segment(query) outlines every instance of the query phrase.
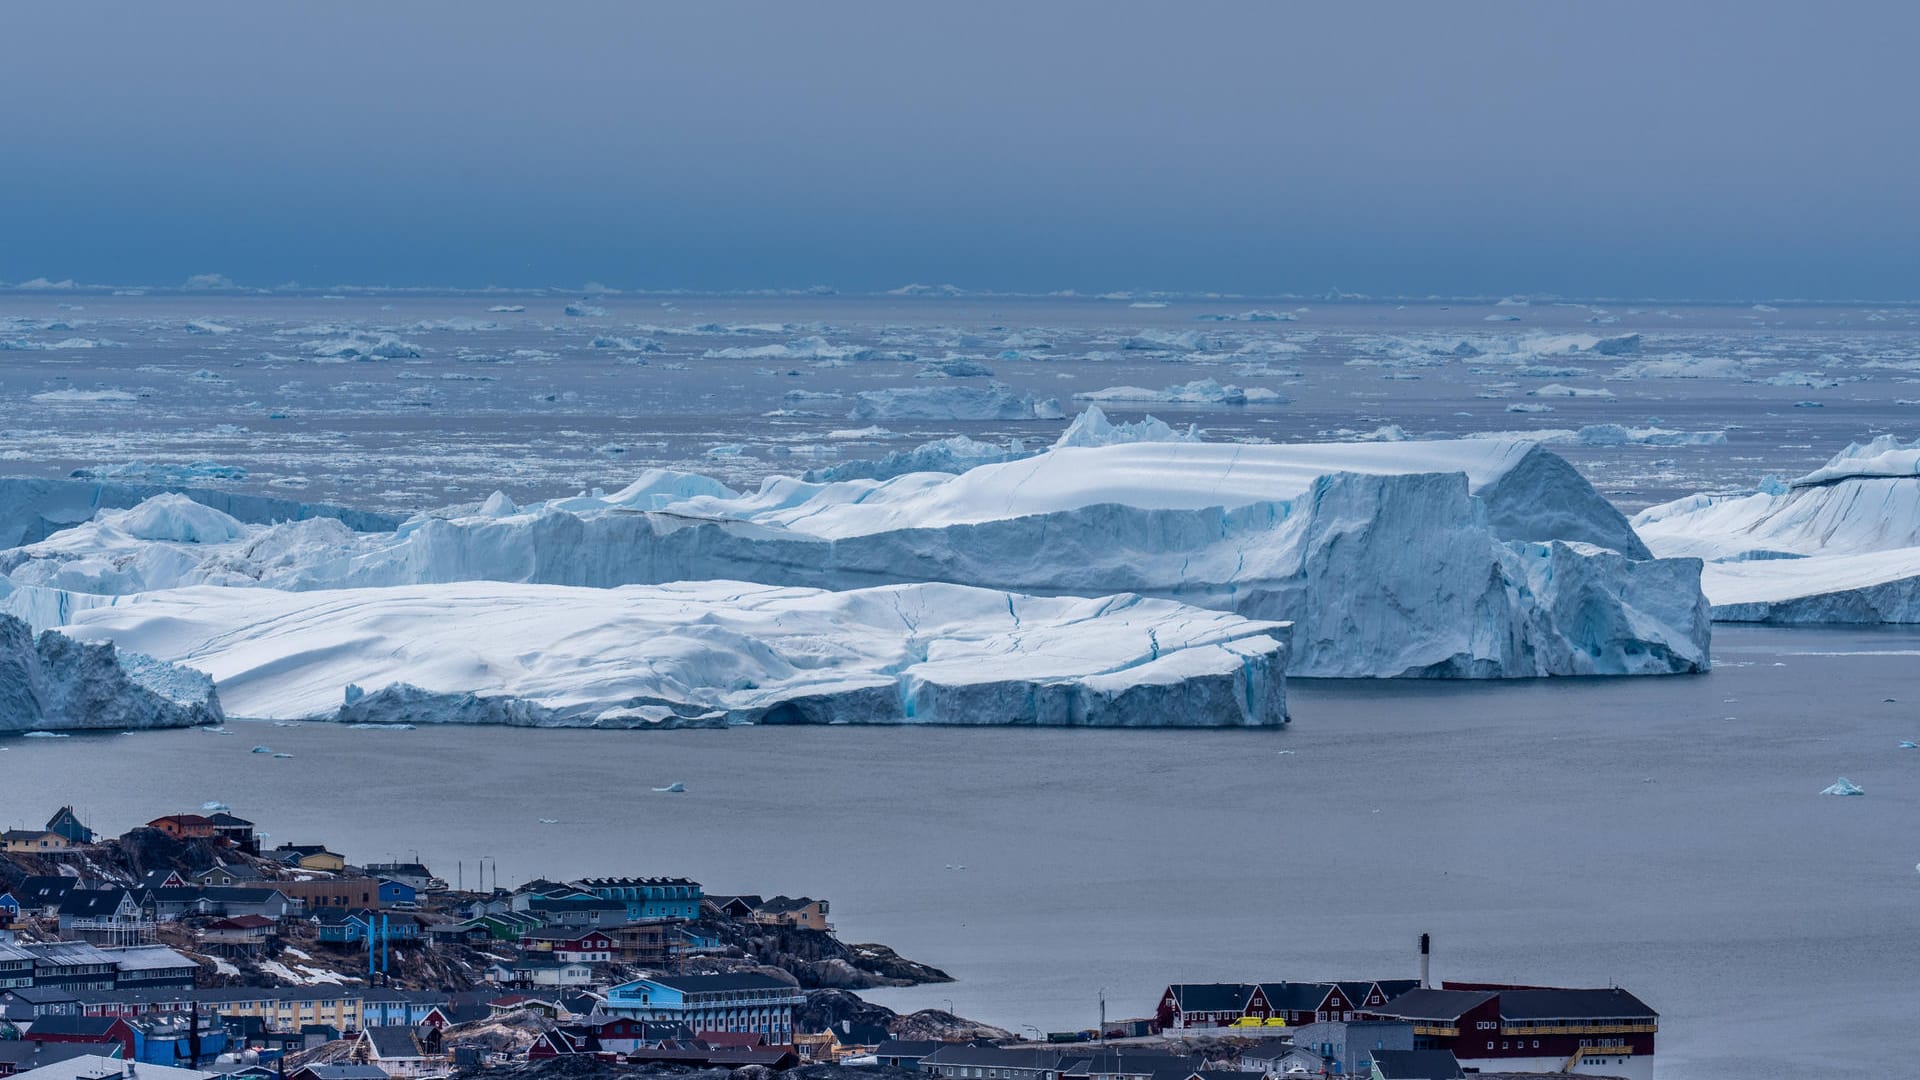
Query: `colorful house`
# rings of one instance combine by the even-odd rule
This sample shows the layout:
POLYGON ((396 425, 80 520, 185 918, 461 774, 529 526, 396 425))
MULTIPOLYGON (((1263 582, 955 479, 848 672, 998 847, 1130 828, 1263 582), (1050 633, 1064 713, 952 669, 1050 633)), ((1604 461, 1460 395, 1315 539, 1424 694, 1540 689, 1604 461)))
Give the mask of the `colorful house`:
POLYGON ((43 854, 65 852, 77 846, 66 835, 50 830, 7 830, 0 833, 0 849, 8 853, 30 853, 43 854))
POLYGON ((213 839, 216 835, 213 821, 204 815, 194 814, 176 814, 157 818, 147 823, 147 827, 159 830, 173 839, 184 841, 200 839, 213 839))
POLYGON ((135 1053, 135 1031, 125 1020, 115 1017, 93 1017, 77 1015, 52 1015, 34 1018, 26 1037, 36 1042, 118 1047, 119 1053, 101 1049, 95 1052, 132 1059, 135 1053))
POLYGON ((344 857, 327 849, 324 845, 305 845, 283 844, 272 851, 272 856, 282 864, 303 869, 335 873, 343 872, 346 867, 346 861, 344 857))
POLYGON ((788 1044, 793 1040, 793 1010, 805 1002, 805 994, 796 986, 766 975, 740 973, 716 975, 672 976, 637 980, 616 986, 607 992, 605 1012, 634 1019, 681 1023, 697 1033, 710 1032, 754 1033, 763 1036, 769 1043, 788 1044))
POLYGON ((95 841, 95 833, 81 823, 74 812, 73 806, 62 806, 49 820, 46 826, 47 830, 60 834, 76 845, 92 845, 95 841))

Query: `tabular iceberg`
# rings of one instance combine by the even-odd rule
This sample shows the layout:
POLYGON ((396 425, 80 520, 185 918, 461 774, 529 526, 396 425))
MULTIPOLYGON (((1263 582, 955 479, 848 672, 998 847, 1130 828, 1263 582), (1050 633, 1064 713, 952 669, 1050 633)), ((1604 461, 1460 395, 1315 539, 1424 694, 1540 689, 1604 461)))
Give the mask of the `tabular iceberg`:
POLYGON ((17 589, 7 608, 53 626, 117 593, 213 582, 306 590, 485 580, 599 587, 719 578, 836 590, 913 582, 946 582, 1043 595, 1147 594, 1250 617, 1294 622, 1291 674, 1332 677, 1508 677, 1689 672, 1707 668, 1709 623, 1694 559, 1653 560, 1627 522, 1562 459, 1530 442, 1467 441, 1263 446, 1178 442, 1068 447, 964 472, 823 483, 776 477, 744 496, 705 478, 655 470, 614 495, 423 516, 384 536, 252 528, 244 540, 209 546, 127 538, 125 525, 109 517, 0 558, 17 589))
POLYGON ((112 643, 88 644, 49 630, 35 638, 29 626, 17 619, 0 613, 0 732, 97 729, 114 730, 189 726, 220 722, 224 716, 212 680, 203 674, 116 649, 112 643))
POLYGON ((953 585, 907 585, 839 592, 711 581, 604 590, 487 582, 301 593, 204 587, 143 594, 79 613, 66 632, 84 640, 111 641, 208 672, 233 714, 247 717, 631 727, 772 723, 905 723, 1118 726, 1268 726, 1284 724, 1285 626, 1133 595, 1093 599, 1034 597, 953 585))
POLYGON ((1850 445, 1822 467, 1785 485, 1773 480, 1754 494, 1694 495, 1640 512, 1632 525, 1658 554, 1704 558, 1702 585, 1718 621, 1782 623, 1920 623, 1920 445, 1884 435, 1867 443, 1850 445))

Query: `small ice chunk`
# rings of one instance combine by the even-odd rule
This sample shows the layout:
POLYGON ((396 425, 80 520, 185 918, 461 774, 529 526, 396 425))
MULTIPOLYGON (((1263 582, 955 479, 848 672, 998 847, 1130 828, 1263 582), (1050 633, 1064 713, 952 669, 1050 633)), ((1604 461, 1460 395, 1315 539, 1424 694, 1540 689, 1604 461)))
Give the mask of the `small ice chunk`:
POLYGON ((1859 796, 1865 794, 1864 789, 1855 784, 1843 775, 1837 779, 1835 783, 1822 790, 1821 794, 1837 796, 1859 796))
POLYGON ((683 782, 675 781, 666 786, 652 788, 653 791, 659 793, 684 793, 686 788, 683 782))

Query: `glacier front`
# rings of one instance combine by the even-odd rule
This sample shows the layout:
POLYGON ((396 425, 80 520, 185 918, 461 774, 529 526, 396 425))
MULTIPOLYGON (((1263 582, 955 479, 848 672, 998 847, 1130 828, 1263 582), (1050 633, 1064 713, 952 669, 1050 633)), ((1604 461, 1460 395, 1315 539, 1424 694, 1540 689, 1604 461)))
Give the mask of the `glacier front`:
POLYGON ((203 674, 125 651, 110 643, 85 643, 51 630, 36 636, 24 621, 0 613, 0 732, 112 730, 193 726, 220 722, 225 718, 212 680, 203 674))
POLYGON ((121 511, 0 556, 16 588, 6 606, 41 625, 58 625, 113 595, 199 584, 256 585, 292 590, 386 587, 481 580, 594 587, 717 579, 831 589, 939 581, 1029 594, 1095 596, 1134 592, 1294 625, 1290 674, 1329 677, 1513 677, 1705 671, 1710 625, 1694 559, 1653 559, 1626 520, 1563 459, 1529 440, 1486 440, 1377 444, 1247 445, 1180 441, 1068 447, 964 471, 823 482, 773 477, 746 495, 704 477, 654 470, 623 490, 517 507, 505 499, 415 517, 390 534, 358 534, 325 521, 243 527, 240 539, 206 543, 213 530, 182 505, 137 524, 121 511))
POLYGON ((902 585, 838 592, 723 581, 597 589, 487 582, 297 593, 204 586, 129 596, 82 612, 61 632, 84 641, 110 642, 205 672, 217 682, 228 711, 244 717, 638 728, 735 724, 902 723, 1191 727, 1284 725, 1286 626, 1139 596, 1037 597, 945 584, 902 585))
POLYGON ((1658 554, 1703 558, 1702 584, 1716 620, 1736 622, 1873 624, 1920 622, 1920 440, 1908 444, 1890 435, 1847 446, 1824 466, 1790 482, 1771 480, 1753 493, 1695 495, 1644 510, 1632 520, 1636 530, 1658 554))

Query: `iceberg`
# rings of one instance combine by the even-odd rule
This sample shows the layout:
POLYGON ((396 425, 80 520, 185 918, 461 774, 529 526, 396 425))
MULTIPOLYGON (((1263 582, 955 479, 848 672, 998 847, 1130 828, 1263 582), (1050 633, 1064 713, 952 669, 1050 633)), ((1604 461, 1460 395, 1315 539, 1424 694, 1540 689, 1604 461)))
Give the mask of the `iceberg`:
MULTIPOLYGON (((330 719, 354 723, 474 723, 631 728, 825 723, 1118 726, 1273 726, 1285 723, 1286 626, 1141 596, 1039 597, 947 584, 898 585, 836 592, 723 581, 592 589, 487 582, 301 593, 201 587, 142 594, 79 613, 63 635, 144 650, 207 673, 233 715, 272 719, 330 719), (342 703, 343 684, 379 688, 342 703)), ((111 644, 74 645, 111 653, 111 644)))
POLYGON ((1719 621, 1773 623, 1920 623, 1920 444, 1885 436, 1848 446, 1825 465, 1787 483, 1771 482, 1752 493, 1698 494, 1643 510, 1632 520, 1635 529, 1657 555, 1703 558, 1702 586, 1719 621))
POLYGON ((1038 399, 1030 393, 1023 394, 1004 384, 992 383, 984 387, 942 386, 888 389, 858 392, 849 418, 856 421, 886 419, 1014 421, 1064 419, 1064 413, 1057 399, 1038 399))
POLYGON ((1212 379, 1200 379, 1181 385, 1172 386, 1159 390, 1130 386, 1109 387, 1101 390, 1076 393, 1074 399, 1107 404, 1138 404, 1142 403, 1242 405, 1260 403, 1286 404, 1287 398, 1275 391, 1258 388, 1248 389, 1231 385, 1224 385, 1212 379))
POLYGON ((1653 559, 1627 521, 1563 459, 1529 440, 1277 445, 1157 442, 1065 447, 952 475, 932 471, 821 483, 780 476, 743 495, 705 478, 656 471, 616 496, 582 496, 523 506, 501 517, 458 511, 418 516, 390 534, 298 533, 292 525, 249 528, 246 538, 208 548, 172 540, 133 540, 111 519, 0 557, 18 589, 3 605, 43 626, 59 625, 128 593, 207 583, 309 590, 488 581, 598 587, 721 578, 827 590, 935 581, 1047 596, 1138 593, 1295 625, 1291 673, 1327 677, 1512 677, 1705 671, 1709 628, 1696 559, 1653 559))
POLYGON ((199 672, 121 650, 111 643, 87 643, 50 630, 35 636, 26 622, 0 613, 0 732, 61 732, 73 730, 120 730, 179 727, 221 723, 224 716, 212 679, 199 672))
MULTIPOLYGON (((803 479, 814 484, 857 479, 888 479, 914 472, 962 473, 980 465, 1000 463, 1030 457, 1041 451, 1028 451, 1017 438, 1003 445, 958 436, 932 441, 909 450, 892 452, 878 460, 853 461, 808 471, 803 479)), ((1182 432, 1151 416, 1139 421, 1114 423, 1095 405, 1082 411, 1052 445, 1056 448, 1072 446, 1087 447, 1143 442, 1199 442, 1198 426, 1190 425, 1182 432)))
POLYGON ((1835 796, 1860 796, 1865 794, 1865 790, 1843 776, 1837 779, 1835 783, 1821 790, 1821 794, 1835 796))
POLYGON ((129 509, 157 495, 172 491, 249 524, 331 518, 356 531, 392 532, 402 519, 388 514, 215 490, 176 486, 170 483, 141 483, 0 477, 0 550, 33 543, 61 530, 92 519, 102 509, 129 509))

